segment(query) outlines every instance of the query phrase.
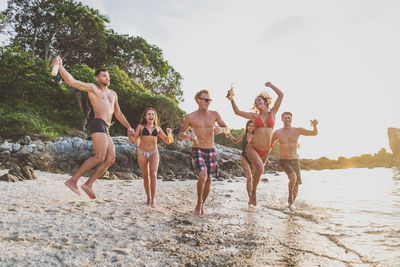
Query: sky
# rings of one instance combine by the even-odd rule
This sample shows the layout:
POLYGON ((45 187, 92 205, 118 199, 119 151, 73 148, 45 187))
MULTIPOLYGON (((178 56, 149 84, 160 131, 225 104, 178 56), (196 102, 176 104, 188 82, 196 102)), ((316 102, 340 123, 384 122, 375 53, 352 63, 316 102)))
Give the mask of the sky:
MULTIPOLYGON (((283 111, 293 112, 293 126, 310 129, 310 119, 318 119, 319 135, 314 137, 300 137, 300 158, 318 158, 324 156, 334 159, 340 156, 349 157, 377 153, 382 147, 390 152, 387 135, 387 127, 400 127, 400 107, 397 103, 400 98, 398 75, 400 68, 400 1, 394 0, 304 0, 300 1, 288 0, 202 0, 146 0, 81 0, 86 4, 100 11, 110 19, 109 27, 119 33, 142 37, 162 49, 164 57, 183 77, 184 100, 179 106, 189 114, 197 108, 193 98, 196 92, 202 89, 209 89, 213 101, 209 109, 217 110, 229 127, 235 129, 244 128, 246 119, 234 115, 230 103, 224 96, 233 82, 236 103, 241 110, 249 111, 257 95, 263 91, 269 92, 275 101, 277 94, 263 85, 269 80, 284 93, 284 98, 276 119, 275 130, 283 126, 280 116, 283 111)), ((4 9, 6 1, 0 0, 0 9, 4 9)))

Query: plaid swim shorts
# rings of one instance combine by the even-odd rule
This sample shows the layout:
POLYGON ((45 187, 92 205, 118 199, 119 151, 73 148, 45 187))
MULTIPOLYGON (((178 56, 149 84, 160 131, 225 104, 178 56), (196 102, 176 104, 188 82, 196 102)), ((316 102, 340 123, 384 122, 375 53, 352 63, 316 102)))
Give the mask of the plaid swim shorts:
POLYGON ((217 159, 216 154, 214 149, 206 149, 196 147, 192 148, 192 156, 194 163, 195 166, 197 170, 201 171, 206 169, 207 171, 207 175, 210 179, 211 178, 216 176, 218 172, 217 159))

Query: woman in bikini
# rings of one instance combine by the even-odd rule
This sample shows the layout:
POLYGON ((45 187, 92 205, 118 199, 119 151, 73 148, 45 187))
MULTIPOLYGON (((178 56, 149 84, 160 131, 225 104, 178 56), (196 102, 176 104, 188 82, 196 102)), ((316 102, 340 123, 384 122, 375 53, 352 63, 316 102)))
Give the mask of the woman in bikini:
POLYGON ((235 114, 253 121, 255 128, 253 137, 249 142, 246 148, 246 153, 252 164, 254 171, 251 196, 250 201, 252 205, 256 206, 257 204, 256 190, 261 176, 264 171, 264 166, 267 162, 271 146, 271 139, 275 120, 275 116, 281 104, 283 97, 283 93, 276 87, 269 82, 264 85, 270 88, 279 96, 271 109, 272 100, 267 92, 263 92, 256 97, 254 104, 255 112, 246 112, 239 110, 233 99, 233 90, 231 89, 228 93, 227 97, 231 102, 235 114))
POLYGON ((236 138, 232 136, 230 132, 227 136, 232 142, 236 144, 237 143, 241 141, 242 143, 242 153, 240 159, 241 163, 246 179, 246 187, 249 199, 248 205, 252 204, 251 200, 253 179, 253 175, 252 173, 254 168, 252 168, 251 163, 247 156, 246 152, 246 148, 248 143, 251 139, 253 137, 254 127, 252 120, 249 120, 246 124, 246 132, 240 135, 236 138))
POLYGON ((140 137, 138 149, 138 163, 142 172, 145 190, 147 197, 147 204, 156 209, 155 197, 157 188, 157 173, 159 162, 159 155, 157 147, 157 139, 158 135, 167 145, 173 142, 173 140, 170 127, 166 129, 167 136, 158 125, 158 118, 156 110, 153 108, 147 108, 144 112, 141 120, 136 128, 135 135, 129 137, 130 141, 135 145, 140 137))

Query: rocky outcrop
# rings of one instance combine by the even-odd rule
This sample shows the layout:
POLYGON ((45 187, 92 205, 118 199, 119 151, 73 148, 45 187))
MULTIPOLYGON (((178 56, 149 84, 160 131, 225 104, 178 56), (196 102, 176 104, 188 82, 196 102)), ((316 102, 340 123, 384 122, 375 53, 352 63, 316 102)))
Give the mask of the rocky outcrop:
MULTIPOLYGON (((36 169, 57 173, 74 173, 84 161, 93 154, 92 142, 75 137, 73 138, 59 138, 51 142, 43 142, 40 140, 31 141, 27 136, 17 143, 5 142, 0 146, 0 160, 2 163, 1 167, 9 169, 18 166, 30 166, 36 169)), ((169 145, 162 144, 158 146, 160 157, 160 163, 158 171, 159 178, 167 180, 184 179, 198 179, 191 156, 191 142, 178 140, 177 142, 169 145)), ((127 137, 112 137, 114 142, 116 151, 116 158, 115 162, 103 176, 104 179, 121 179, 128 180, 141 178, 141 172, 137 162, 137 146, 130 143, 127 137)), ((219 174, 217 179, 229 179, 230 177, 243 176, 244 174, 240 164, 240 151, 236 149, 226 147, 216 144, 215 148, 217 153, 219 168, 219 174)), ((277 169, 277 164, 270 164, 277 169)))
POLYGON ((388 128, 387 135, 388 133, 389 145, 390 147, 393 153, 393 154, 396 158, 400 158, 400 129, 398 128, 388 128))
POLYGON ((9 172, 5 174, 0 177, 0 181, 14 182, 28 180, 34 180, 38 179, 36 174, 34 170, 31 166, 25 166, 21 167, 17 166, 14 166, 13 168, 8 171, 9 172))

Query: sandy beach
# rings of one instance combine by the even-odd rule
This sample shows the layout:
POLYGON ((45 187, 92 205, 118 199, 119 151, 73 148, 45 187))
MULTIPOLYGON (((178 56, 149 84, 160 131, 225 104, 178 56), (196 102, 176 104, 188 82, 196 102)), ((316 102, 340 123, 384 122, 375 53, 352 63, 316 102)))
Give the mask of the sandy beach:
MULTIPOLYGON (((62 184, 70 176, 37 171, 38 180, 13 183, 0 182, 0 264, 5 265, 57 265, 80 266, 120 265, 149 266, 215 266, 219 265, 242 266, 283 266, 297 264, 301 266, 343 266, 355 264, 369 264, 361 256, 333 243, 331 239, 315 232, 312 226, 313 215, 287 210, 285 195, 278 199, 268 198, 268 182, 260 182, 259 193, 259 206, 248 209, 244 178, 236 178, 236 182, 218 181, 213 182, 207 205, 208 216, 200 216, 192 213, 195 203, 195 180, 181 181, 159 181, 157 200, 158 208, 153 210, 145 204, 145 195, 141 180, 121 181, 98 180, 95 184, 94 188, 98 196, 98 200, 91 200, 85 195, 77 196, 62 184)), ((3 170, 0 175, 7 171, 3 170)))

